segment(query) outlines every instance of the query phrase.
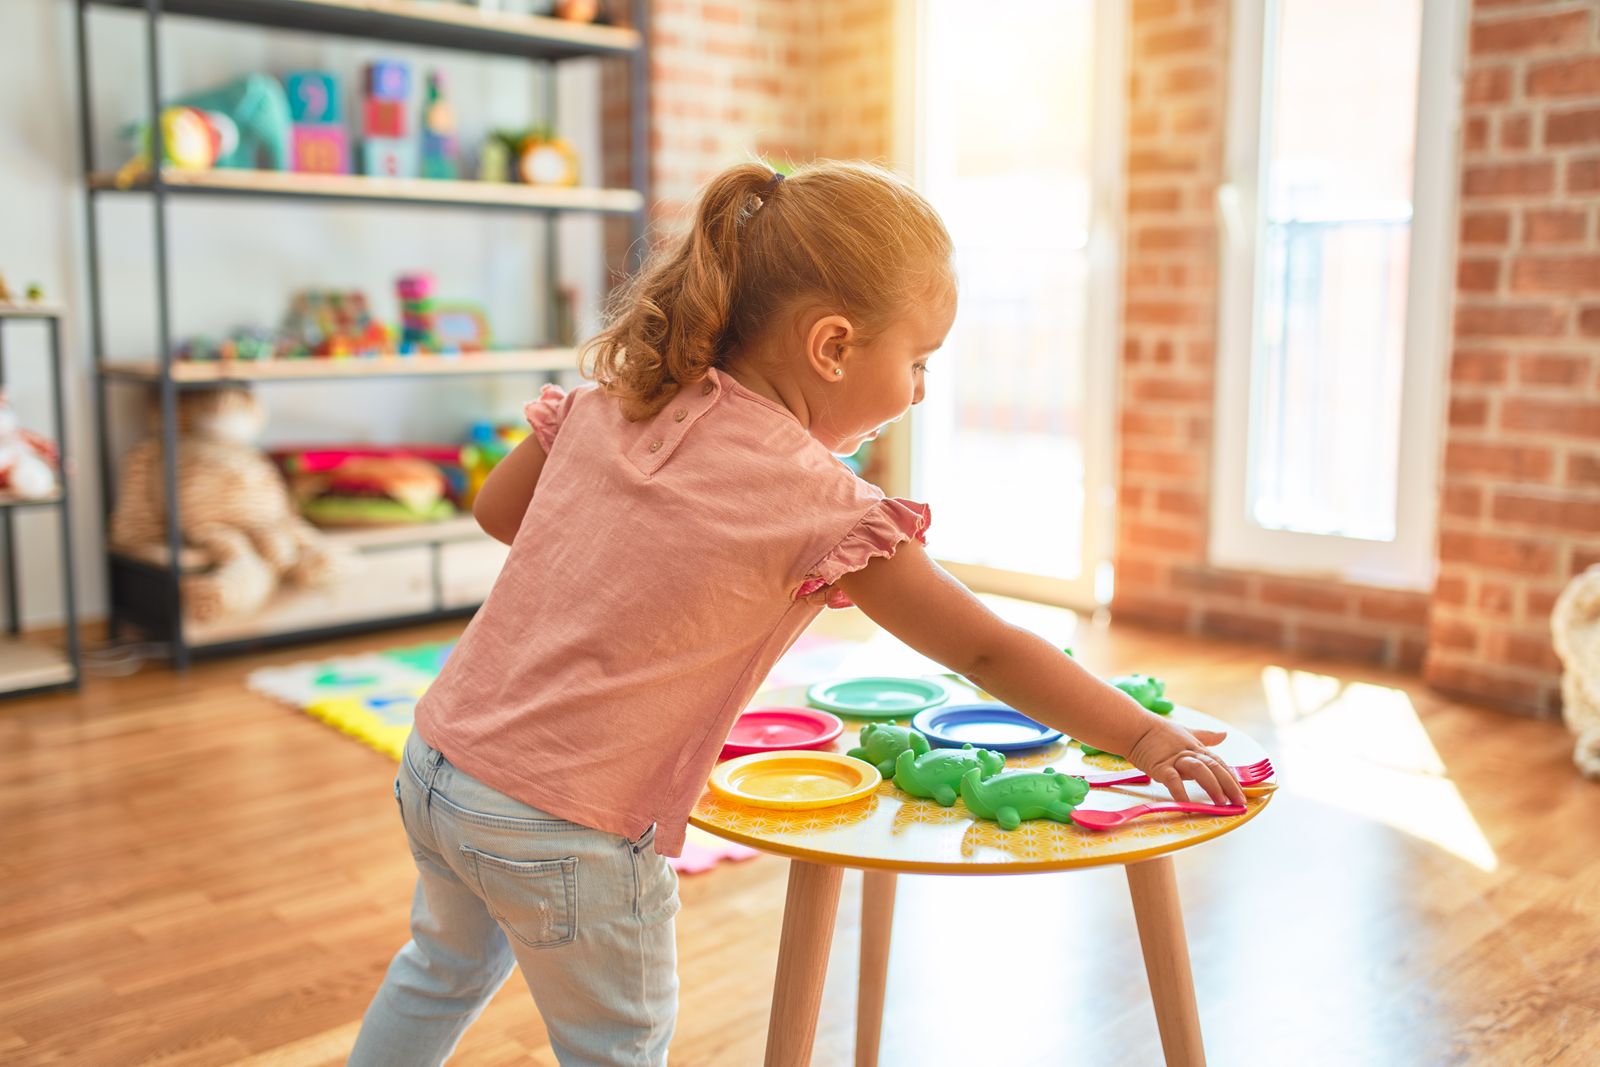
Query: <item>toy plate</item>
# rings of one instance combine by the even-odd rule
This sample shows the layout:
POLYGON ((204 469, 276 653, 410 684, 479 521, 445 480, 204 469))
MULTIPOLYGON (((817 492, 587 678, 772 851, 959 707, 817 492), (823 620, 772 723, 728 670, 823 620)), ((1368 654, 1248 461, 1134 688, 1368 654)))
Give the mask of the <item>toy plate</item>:
POLYGON ((1061 732, 1043 725, 1007 706, 999 704, 970 704, 928 709, 915 716, 911 726, 926 736, 933 746, 955 748, 969 743, 976 747, 1002 752, 1017 751, 1040 747, 1062 739, 1061 732))
POLYGON ((720 764, 711 775, 709 785, 714 792, 728 799, 759 807, 794 810, 827 807, 847 803, 872 794, 883 780, 876 768, 862 761, 835 753, 782 751, 754 753, 720 764))
POLYGON ((843 733, 843 723, 837 716, 816 709, 775 707, 747 710, 735 722, 722 749, 721 759, 765 751, 814 749, 826 746, 843 733))
POLYGON ((816 707, 858 718, 883 719, 902 718, 944 703, 949 699, 949 690, 941 683, 933 679, 875 676, 816 683, 807 692, 807 702, 816 707))

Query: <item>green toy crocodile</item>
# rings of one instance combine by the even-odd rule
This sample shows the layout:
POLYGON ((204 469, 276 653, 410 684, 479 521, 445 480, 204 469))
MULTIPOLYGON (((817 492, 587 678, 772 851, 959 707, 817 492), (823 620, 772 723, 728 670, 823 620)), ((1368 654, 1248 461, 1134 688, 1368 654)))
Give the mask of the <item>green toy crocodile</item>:
POLYGON ((1047 817, 1057 821, 1069 821, 1072 810, 1087 796, 1089 785, 1083 778, 1057 773, 1052 767, 1038 772, 1021 770, 1001 773, 984 779, 979 768, 972 768, 961 778, 960 793, 967 807, 978 817, 997 821, 1003 830, 1014 830, 1023 820, 1047 817))
POLYGON ((931 798, 944 807, 951 807, 959 794, 960 781, 967 772, 977 769, 981 778, 986 779, 1000 772, 1004 766, 1004 755, 991 750, 974 748, 970 743, 959 749, 937 749, 919 755, 910 750, 902 752, 895 763, 893 779, 896 786, 912 796, 931 798))
POLYGON ((847 751, 847 756, 873 764, 885 779, 895 776, 897 759, 902 753, 911 752, 915 757, 929 752, 931 746, 922 734, 908 727, 901 727, 888 724, 872 723, 863 727, 860 733, 860 746, 847 751))
MULTIPOLYGON (((1145 674, 1129 674, 1115 677, 1107 680, 1109 684, 1122 691, 1148 710, 1156 714, 1169 715, 1173 709, 1173 703, 1164 697, 1165 683, 1161 680, 1145 674)), ((1079 739, 1080 746, 1085 755, 1105 754, 1125 758, 1093 747, 1079 739)))
POLYGON ((1145 674, 1127 674, 1108 679, 1109 684, 1121 690, 1148 710, 1163 715, 1169 714, 1173 709, 1173 703, 1164 697, 1165 683, 1161 680, 1145 674))

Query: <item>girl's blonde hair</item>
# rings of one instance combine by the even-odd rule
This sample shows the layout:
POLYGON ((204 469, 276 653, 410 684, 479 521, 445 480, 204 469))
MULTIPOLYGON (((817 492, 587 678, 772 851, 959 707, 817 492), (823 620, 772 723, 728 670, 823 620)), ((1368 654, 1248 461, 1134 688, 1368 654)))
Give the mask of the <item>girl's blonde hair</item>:
POLYGON ((784 311, 807 300, 848 317, 857 332, 853 343, 867 343, 942 276, 949 278, 952 243, 932 205, 892 172, 865 162, 820 161, 800 167, 779 182, 770 167, 755 163, 732 166, 713 178, 701 192, 691 229, 653 254, 641 270, 613 293, 608 306, 608 326, 583 346, 584 372, 622 400, 625 414, 636 421, 658 412, 682 386, 697 382, 735 350, 758 336, 784 311))

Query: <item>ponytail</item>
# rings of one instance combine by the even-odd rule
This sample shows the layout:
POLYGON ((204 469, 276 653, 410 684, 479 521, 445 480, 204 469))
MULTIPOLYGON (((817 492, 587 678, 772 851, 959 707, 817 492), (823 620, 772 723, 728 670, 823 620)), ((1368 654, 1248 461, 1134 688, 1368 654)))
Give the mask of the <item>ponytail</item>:
POLYGON ((616 290, 608 303, 608 325, 582 348, 583 372, 622 401, 624 414, 635 421, 658 413, 682 386, 699 382, 732 351, 753 339, 796 299, 811 297, 851 316, 864 341, 939 271, 948 274, 952 242, 929 204, 894 174, 868 163, 818 162, 798 169, 786 180, 761 163, 736 164, 717 175, 703 188, 690 230, 654 254, 640 271, 616 290))

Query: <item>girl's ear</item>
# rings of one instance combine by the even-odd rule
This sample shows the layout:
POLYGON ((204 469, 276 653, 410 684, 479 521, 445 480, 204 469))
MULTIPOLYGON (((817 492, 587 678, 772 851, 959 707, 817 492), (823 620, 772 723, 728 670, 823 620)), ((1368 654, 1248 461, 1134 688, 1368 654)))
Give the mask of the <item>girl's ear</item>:
POLYGON ((805 349, 807 365, 824 381, 834 382, 843 376, 844 360, 855 335, 855 331, 849 320, 839 314, 828 314, 813 321, 805 333, 805 349))

